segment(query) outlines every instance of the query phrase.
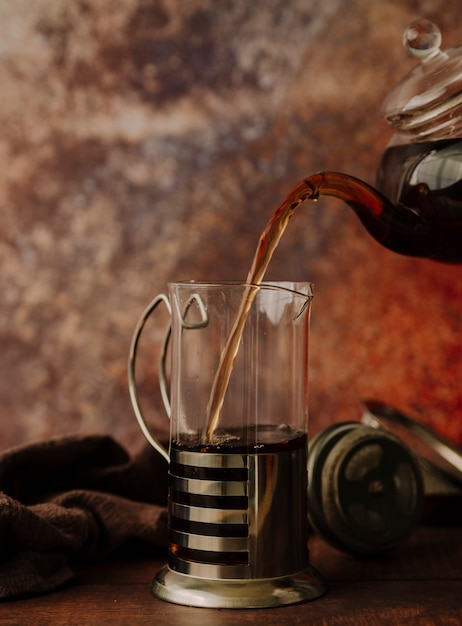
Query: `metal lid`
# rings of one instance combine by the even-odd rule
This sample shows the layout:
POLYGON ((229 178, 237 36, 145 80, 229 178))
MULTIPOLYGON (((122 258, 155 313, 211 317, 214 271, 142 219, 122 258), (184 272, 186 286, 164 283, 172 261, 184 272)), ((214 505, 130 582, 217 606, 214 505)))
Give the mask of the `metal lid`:
POLYGON ((462 135, 462 46, 451 48, 444 51, 439 50, 442 39, 439 27, 427 20, 417 20, 408 26, 403 35, 403 44, 406 50, 421 60, 420 64, 416 66, 398 83, 385 100, 382 109, 383 114, 388 123, 403 133, 410 135, 413 141, 435 140, 462 135))

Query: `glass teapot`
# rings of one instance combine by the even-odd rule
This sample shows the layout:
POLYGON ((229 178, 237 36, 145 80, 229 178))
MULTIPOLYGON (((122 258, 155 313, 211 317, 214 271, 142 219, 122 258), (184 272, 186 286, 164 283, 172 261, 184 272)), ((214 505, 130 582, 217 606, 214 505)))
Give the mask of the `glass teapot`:
POLYGON ((420 59, 420 63, 393 89, 384 102, 383 111, 385 118, 396 131, 382 158, 378 173, 377 184, 378 190, 348 175, 332 172, 320 172, 304 180, 294 196, 301 199, 303 184, 309 187, 308 198, 315 199, 320 196, 333 196, 344 200, 355 212, 367 230, 379 243, 398 253, 449 263, 462 263, 462 46, 440 51, 441 35, 437 26, 426 20, 419 20, 409 25, 402 36, 405 48, 420 59))

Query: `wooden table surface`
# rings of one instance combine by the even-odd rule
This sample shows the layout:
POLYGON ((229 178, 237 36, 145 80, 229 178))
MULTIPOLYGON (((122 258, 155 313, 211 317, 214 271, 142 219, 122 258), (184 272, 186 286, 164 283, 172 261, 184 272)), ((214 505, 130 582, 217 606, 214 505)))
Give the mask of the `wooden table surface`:
POLYGON ((462 624, 462 528, 421 526, 404 546, 386 558, 366 560, 343 554, 329 547, 316 535, 310 539, 311 561, 323 574, 328 581, 328 593, 321 598, 309 603, 286 607, 267 609, 239 610, 198 609, 166 603, 151 597, 150 586, 153 575, 163 564, 163 559, 149 558, 112 560, 84 565, 78 569, 75 581, 66 588, 48 595, 0 604, 0 624, 41 626, 45 624, 90 626, 108 624, 130 626, 140 624, 156 624, 172 626, 242 626, 248 624, 262 624, 266 626, 301 625, 348 626, 405 625, 454 626, 462 624))

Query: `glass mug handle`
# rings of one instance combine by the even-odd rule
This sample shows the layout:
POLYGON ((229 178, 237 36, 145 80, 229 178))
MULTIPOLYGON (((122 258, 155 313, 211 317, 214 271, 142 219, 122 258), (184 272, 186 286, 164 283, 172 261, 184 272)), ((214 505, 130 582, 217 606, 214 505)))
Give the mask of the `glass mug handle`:
MULTIPOLYGON (((142 411, 140 406, 136 384, 135 367, 138 344, 145 325, 150 316, 161 302, 165 304, 171 319, 172 311, 169 299, 165 294, 158 294, 145 309, 141 315, 138 321, 133 334, 130 349, 128 363, 128 381, 130 397, 133 409, 137 420, 142 432, 149 443, 169 462, 169 453, 152 435, 147 425, 142 411)), ((167 351, 171 333, 171 324, 170 322, 163 341, 159 363, 159 384, 162 398, 165 409, 168 416, 170 419, 171 410, 169 396, 167 389, 167 379, 165 370, 167 351)))
MULTIPOLYGON (((162 301, 165 305, 172 320, 172 308, 168 297, 164 294, 159 294, 153 299, 140 316, 133 334, 130 348, 128 364, 128 379, 130 398, 138 423, 147 441, 169 462, 169 455, 167 450, 158 442, 154 438, 150 432, 140 407, 136 384, 135 369, 137 349, 141 335, 147 320, 162 301)), ((197 293, 190 296, 180 317, 181 329, 198 329, 206 327, 209 322, 206 306, 197 293), (193 303, 197 304, 201 317, 200 321, 192 323, 187 321, 188 312, 193 303)), ((163 341, 159 361, 159 383, 163 405, 170 420, 171 410, 166 371, 166 363, 168 346, 170 341, 172 326, 170 322, 163 341)))

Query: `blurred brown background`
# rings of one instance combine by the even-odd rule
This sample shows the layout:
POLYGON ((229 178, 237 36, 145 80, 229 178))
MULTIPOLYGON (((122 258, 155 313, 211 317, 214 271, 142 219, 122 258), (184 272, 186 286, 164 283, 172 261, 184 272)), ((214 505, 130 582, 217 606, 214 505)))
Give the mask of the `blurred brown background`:
MULTIPOLYGON (((279 203, 301 178, 321 169, 342 170, 373 183, 380 156, 392 134, 380 117, 380 106, 389 89, 416 63, 401 49, 401 34, 410 21, 423 16, 436 22, 443 32, 443 48, 462 43, 460 0, 268 0, 256 3, 240 1, 181 0, 0 0, 0 447, 73 432, 109 432, 130 445, 140 442, 127 391, 126 363, 132 330, 146 303, 170 281, 184 279, 245 279, 261 231, 279 203)), ((337 200, 323 200, 316 205, 304 205, 292 221, 268 273, 268 278, 315 281, 316 295, 312 319, 311 366, 311 431, 332 421, 359 417, 359 398, 372 397, 389 401, 462 442, 462 355, 460 350, 462 269, 400 257, 379 247, 364 231, 351 210, 337 200)), ((152 323, 139 361, 143 401, 151 415, 157 413, 155 344, 163 327, 152 323)))

